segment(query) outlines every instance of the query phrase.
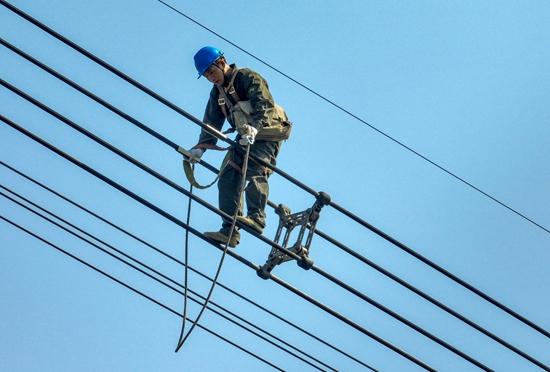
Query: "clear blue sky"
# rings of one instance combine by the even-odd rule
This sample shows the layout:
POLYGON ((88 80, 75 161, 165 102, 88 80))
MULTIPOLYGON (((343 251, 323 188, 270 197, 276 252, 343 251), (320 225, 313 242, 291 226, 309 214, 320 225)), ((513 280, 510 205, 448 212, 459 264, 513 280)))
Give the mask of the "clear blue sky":
MULTIPOLYGON (((429 158, 550 229, 550 69, 550 1, 358 1, 198 2, 173 0, 171 4, 429 158)), ((203 45, 218 45, 230 61, 256 70, 267 78, 276 101, 285 107, 295 126, 292 138, 283 146, 278 165, 314 189, 329 192, 334 201, 546 329, 550 329, 550 235, 269 69, 264 65, 153 0, 76 2, 64 0, 37 1, 10 2, 200 118, 211 86, 204 80, 197 80, 191 56, 203 45)), ((180 319, 1 221, 0 236, 0 371, 217 371, 270 370, 265 365, 199 329, 178 354, 173 353, 180 327, 180 319)), ((0 125, 0 159, 178 257, 183 258, 183 230, 6 126, 0 125)), ((550 365, 550 340, 502 312, 329 207, 322 212, 319 228, 542 362, 550 365)), ((537 367, 317 237, 310 252, 317 265, 458 348, 498 371, 537 371, 537 367)), ((199 128, 6 9, 0 6, 1 37, 64 74, 182 146, 191 148, 199 135, 199 128)), ((186 188, 179 154, 8 50, 0 46, 0 76, 186 188)), ((414 364, 271 282, 259 280, 254 272, 228 257, 219 280, 382 371, 419 370, 414 364)), ((186 198, 3 88, 0 92, 0 112, 181 219, 185 218, 186 198)), ((275 269, 276 274, 369 330, 439 370, 458 371, 477 370, 474 366, 314 273, 289 263, 275 269)), ((1 214, 177 309, 182 309, 182 298, 0 196, 1 214)), ((182 282, 182 268, 0 166, 1 183, 182 282)), ((212 299, 341 370, 361 370, 361 366, 217 288, 212 299)), ((307 365, 207 312, 201 323, 288 370, 310 370, 307 365)), ((277 175, 272 177, 270 199, 297 211, 311 206, 313 198, 277 175)), ((219 251, 193 237, 190 258, 193 266, 212 276, 219 258, 219 251)), ((257 264, 264 261, 270 248, 246 233, 236 252, 257 264)), ((195 203, 192 224, 202 231, 218 229, 220 219, 195 203)), ((209 283, 191 274, 190 287, 205 294, 209 283)), ((269 210, 267 236, 274 236, 278 218, 269 210)), ((214 188, 197 194, 215 205, 218 193, 214 188)), ((204 160, 219 165, 220 155, 208 152, 204 160)), ((210 172, 198 171, 202 181, 212 178, 210 172)), ((190 313, 195 316, 199 308, 191 304, 190 313)))

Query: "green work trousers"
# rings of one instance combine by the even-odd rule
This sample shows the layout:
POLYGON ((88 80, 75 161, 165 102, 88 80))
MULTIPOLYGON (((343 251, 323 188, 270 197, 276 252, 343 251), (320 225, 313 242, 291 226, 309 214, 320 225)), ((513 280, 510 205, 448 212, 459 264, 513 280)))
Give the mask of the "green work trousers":
MULTIPOLYGON (((269 163, 275 166, 277 156, 281 147, 282 141, 256 141, 250 148, 250 157, 246 177, 245 197, 247 208, 247 215, 251 217, 262 226, 265 226, 265 221, 266 215, 264 211, 267 203, 269 191, 268 179, 272 171, 268 168, 253 160, 252 155, 269 163)), ((232 217, 238 209, 238 215, 242 215, 242 209, 243 205, 242 200, 239 196, 240 185, 242 174, 234 165, 242 169, 244 154, 231 149, 231 158, 233 165, 228 164, 224 169, 218 181, 219 198, 219 208, 232 217)), ((231 221, 223 219, 222 230, 228 232, 231 226, 231 221)))

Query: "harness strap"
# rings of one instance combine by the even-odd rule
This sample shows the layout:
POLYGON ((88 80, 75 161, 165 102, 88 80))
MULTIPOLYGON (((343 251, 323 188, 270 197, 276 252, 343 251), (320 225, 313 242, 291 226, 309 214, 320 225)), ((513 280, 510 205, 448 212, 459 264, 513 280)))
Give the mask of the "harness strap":
MULTIPOLYGON (((183 160, 183 164, 184 172, 190 184, 199 189, 205 189, 210 187, 216 183, 223 172, 226 166, 230 166, 240 171, 240 167, 237 166, 231 159, 231 153, 232 152, 228 151, 222 162, 220 167, 220 171, 214 180, 210 183, 206 185, 202 185, 197 182, 194 173, 194 166, 187 160, 193 157, 188 151, 180 147, 176 150, 187 158, 183 160)), ((218 146, 212 145, 208 145, 211 147, 206 147, 204 148, 214 149, 220 151, 225 151, 229 148, 222 148, 218 146)), ((197 144, 196 148, 199 148, 197 144)))
MULTIPOLYGON (((206 143, 200 143, 196 145, 192 148, 197 148, 205 150, 207 149, 219 151, 226 151, 230 148, 228 147, 221 147, 214 144, 206 143)), ((178 152, 182 153, 183 154, 182 152, 178 150, 178 152)))
POLYGON ((234 81, 238 71, 238 68, 235 68, 230 78, 227 90, 221 85, 216 85, 217 88, 220 94, 220 98, 218 98, 218 103, 225 117, 229 117, 229 113, 227 109, 228 107, 230 112, 234 105, 233 101, 239 103, 240 99, 235 90, 234 85, 234 81), (229 98, 230 95, 232 99, 229 98))
POLYGON ((232 75, 228 86, 227 89, 227 93, 233 98, 234 102, 238 102, 242 100, 240 98, 237 94, 234 87, 234 81, 239 70, 237 69, 239 68, 235 68, 235 70, 232 75))
POLYGON ((220 97, 219 99, 218 97, 218 105, 219 105, 222 112, 225 117, 228 117, 228 114, 226 104, 226 100, 224 98, 220 97))
MULTIPOLYGON (((238 127, 239 118, 243 119, 240 112, 245 112, 250 115, 250 111, 243 110, 242 106, 240 107, 241 111, 235 110, 235 106, 246 104, 250 107, 250 102, 241 100, 236 91, 234 85, 234 81, 239 70, 236 66, 231 74, 227 89, 220 85, 216 85, 219 92, 218 105, 226 118, 231 118, 231 124, 238 127)), ((273 119, 268 127, 262 127, 256 137, 257 140, 268 141, 276 141, 287 140, 290 136, 292 128, 292 124, 289 120, 283 108, 275 103, 273 110, 273 119)))

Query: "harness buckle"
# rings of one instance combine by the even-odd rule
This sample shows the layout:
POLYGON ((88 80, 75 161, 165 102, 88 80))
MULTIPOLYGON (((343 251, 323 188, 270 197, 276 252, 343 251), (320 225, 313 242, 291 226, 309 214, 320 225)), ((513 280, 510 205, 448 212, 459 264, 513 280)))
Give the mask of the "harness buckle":
POLYGON ((223 106, 225 105, 225 99, 223 97, 219 97, 221 98, 218 98, 218 105, 223 106))
MULTIPOLYGON (((301 257, 297 262, 298 266, 308 271, 314 264, 313 260, 309 258, 310 249, 317 222, 319 220, 321 209, 330 203, 330 196, 326 193, 320 192, 311 208, 292 214, 289 208, 281 204, 274 210, 279 217, 279 224, 275 236, 274 242, 285 248, 301 257), (298 236, 294 244, 288 248, 290 238, 292 231, 298 226, 300 226, 298 236), (306 229, 309 230, 306 237, 306 229), (282 236, 282 240, 279 244, 279 242, 282 236), (303 242, 305 237, 305 244, 303 242)), ((273 247, 264 265, 259 268, 257 272, 258 276, 264 279, 269 279, 271 272, 276 266, 293 259, 286 253, 280 251, 273 247)))

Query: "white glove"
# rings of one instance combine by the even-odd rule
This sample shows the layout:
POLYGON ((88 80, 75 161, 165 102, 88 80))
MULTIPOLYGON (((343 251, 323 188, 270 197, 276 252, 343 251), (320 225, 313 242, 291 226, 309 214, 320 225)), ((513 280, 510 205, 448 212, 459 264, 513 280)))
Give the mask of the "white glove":
POLYGON ((250 145, 254 144, 255 139, 256 134, 257 136, 258 130, 252 126, 248 125, 245 124, 239 128, 239 133, 241 136, 241 140, 240 138, 239 143, 243 146, 250 144, 250 145))
POLYGON ((193 148, 189 151, 190 157, 186 160, 192 164, 198 162, 202 156, 204 154, 205 150, 200 148, 193 148))

